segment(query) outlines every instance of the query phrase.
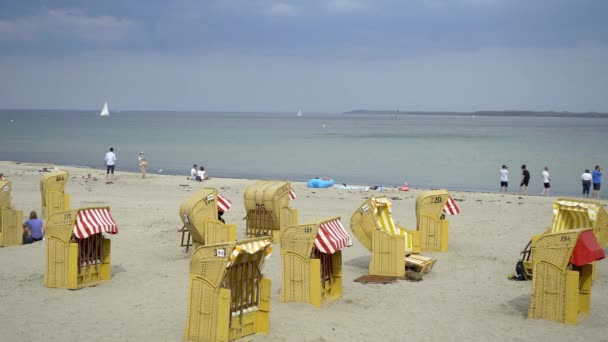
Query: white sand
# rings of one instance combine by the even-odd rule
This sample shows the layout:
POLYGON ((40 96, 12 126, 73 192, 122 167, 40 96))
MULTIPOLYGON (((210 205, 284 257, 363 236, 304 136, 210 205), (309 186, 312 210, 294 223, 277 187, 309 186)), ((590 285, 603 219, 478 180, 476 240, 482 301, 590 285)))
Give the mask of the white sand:
MULTIPOLYGON (((531 282, 508 281, 506 276, 513 272, 519 253, 532 235, 542 232, 551 222, 551 198, 483 193, 453 192, 462 213, 450 218, 450 243, 448 253, 424 253, 439 258, 435 268, 418 283, 403 281, 388 285, 359 284, 352 281, 367 272, 370 253, 353 238, 354 245, 344 251, 344 297, 322 310, 306 304, 279 304, 280 275, 280 247, 276 246, 264 269, 266 276, 272 279, 271 333, 255 339, 263 341, 459 341, 467 339, 474 341, 608 341, 608 261, 599 262, 599 276, 593 285, 591 316, 575 327, 548 321, 527 319, 531 282)), ((43 287, 45 264, 44 243, 0 249, 0 341, 180 341, 184 331, 186 315, 189 257, 179 245, 179 205, 192 192, 203 187, 214 187, 233 202, 233 208, 223 216, 228 223, 236 223, 239 237, 243 237, 245 228, 243 194, 250 180, 216 178, 202 183, 187 181, 185 176, 150 175, 142 180, 138 174, 118 172, 114 184, 105 185, 103 171, 61 166, 71 172, 67 190, 71 197, 72 208, 97 205, 109 205, 119 228, 119 234, 112 237, 112 280, 98 286, 74 291, 43 287), (91 172, 99 180, 85 182, 81 177, 91 172)), ((291 205, 298 209, 300 223, 339 215, 348 231, 351 214, 367 197, 377 192, 328 189, 308 189, 304 183, 293 183, 298 197, 291 205)), ((55 166, 0 162, 0 170, 13 184, 13 205, 27 216, 30 210, 40 211, 39 168, 55 166)), ((391 189, 382 193, 393 198, 393 215, 396 221, 408 227, 415 227, 415 200, 420 190, 403 192, 391 189)))

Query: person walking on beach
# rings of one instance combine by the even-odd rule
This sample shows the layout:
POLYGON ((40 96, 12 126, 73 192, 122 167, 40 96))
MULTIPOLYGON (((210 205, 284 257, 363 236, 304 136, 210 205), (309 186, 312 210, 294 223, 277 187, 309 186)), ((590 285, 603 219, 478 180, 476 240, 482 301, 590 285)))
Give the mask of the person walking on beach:
POLYGON ((542 172, 543 186, 544 186, 541 196, 549 196, 550 190, 550 177, 547 166, 545 166, 543 171, 542 172))
POLYGON ((592 181, 592 176, 589 170, 590 169, 585 169, 585 170, 581 177, 583 190, 582 191, 583 197, 589 198, 589 194, 592 181))
POLYGON ((521 167, 522 171, 522 177, 520 185, 519 194, 524 194, 524 190, 525 191, 525 195, 528 195, 528 188, 530 177, 530 173, 527 169, 525 164, 524 163, 521 167))
POLYGON ((146 174, 146 169, 148 164, 146 159, 144 156, 143 152, 140 152, 138 158, 139 165, 142 177, 143 178, 145 178, 146 174))
POLYGON ((43 221, 37 217, 36 211, 31 211, 30 214, 29 219, 23 223, 22 228, 23 226, 23 244, 30 244, 37 241, 41 241, 44 236, 45 229, 43 221))
POLYGON ((106 154, 104 159, 106 167, 106 184, 114 183, 113 182, 114 172, 115 168, 115 164, 117 159, 114 150, 111 146, 109 150, 106 154))
POLYGON ((600 172, 604 169, 602 168, 598 165, 596 165, 594 170, 592 173, 593 193, 595 198, 599 200, 600 198, 600 191, 602 176, 602 172, 600 172))
POLYGON ((499 171, 500 177, 500 192, 507 192, 508 184, 508 179, 509 173, 508 168, 506 165, 502 165, 502 167, 499 171))

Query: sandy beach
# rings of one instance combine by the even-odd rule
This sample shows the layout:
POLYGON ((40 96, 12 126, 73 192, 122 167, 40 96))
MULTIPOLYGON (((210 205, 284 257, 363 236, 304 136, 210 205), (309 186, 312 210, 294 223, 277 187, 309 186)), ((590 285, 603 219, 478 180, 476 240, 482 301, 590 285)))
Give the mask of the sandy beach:
MULTIPOLYGON (((339 300, 321 310, 309 305, 280 303, 281 273, 280 246, 276 245, 263 271, 272 281, 271 334, 257 336, 255 341, 490 341, 604 341, 608 339, 605 323, 608 318, 608 261, 604 260, 598 263, 599 276, 593 284, 590 317, 575 326, 527 318, 531 282, 510 281, 506 278, 513 271, 520 252, 532 235, 541 233, 551 222, 554 197, 520 196, 515 194, 451 192, 461 210, 461 215, 450 217, 449 251, 445 253, 423 253, 438 259, 436 266, 421 282, 400 281, 390 285, 360 284, 352 280, 366 273, 371 254, 353 237, 353 245, 343 251, 344 296, 339 300)), ((224 216, 225 222, 236 224, 238 238, 244 237, 245 224, 244 191, 255 180, 216 178, 200 183, 187 180, 185 176, 150 174, 144 179, 137 173, 116 172, 114 184, 104 184, 105 170, 57 166, 71 174, 66 190, 71 195, 71 208, 101 205, 109 205, 120 233, 112 238, 112 280, 97 286, 74 291, 43 287, 45 256, 43 243, 0 248, 0 341, 181 341, 185 327, 188 286, 189 253, 179 246, 181 222, 178 213, 179 204, 193 192, 204 187, 215 188, 234 205, 224 216), (82 179, 89 173, 98 180, 82 179)), ((366 198, 374 194, 383 194, 392 199, 394 220, 410 229, 416 226, 415 202, 422 189, 413 189, 405 193, 391 187, 382 192, 332 189, 308 189, 305 184, 296 182, 292 184, 298 198, 291 205, 299 211, 299 223, 338 216, 349 232, 350 217, 366 198)), ((40 213, 39 169, 57 165, 17 163, 0 160, 0 171, 12 184, 13 207, 23 210, 25 217, 32 209, 40 213)))

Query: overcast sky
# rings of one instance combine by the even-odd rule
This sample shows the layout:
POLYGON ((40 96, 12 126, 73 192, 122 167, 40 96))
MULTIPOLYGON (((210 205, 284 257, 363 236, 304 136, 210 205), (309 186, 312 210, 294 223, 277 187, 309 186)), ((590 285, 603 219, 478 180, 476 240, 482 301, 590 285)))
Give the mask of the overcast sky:
POLYGON ((289 112, 340 112, 356 108, 379 109, 460 111, 522 109, 608 112, 608 0, 223 0, 130 1, 120 0, 88 1, 14 1, 0 0, 0 108, 54 108, 99 109, 106 99, 116 109, 284 111, 289 112))

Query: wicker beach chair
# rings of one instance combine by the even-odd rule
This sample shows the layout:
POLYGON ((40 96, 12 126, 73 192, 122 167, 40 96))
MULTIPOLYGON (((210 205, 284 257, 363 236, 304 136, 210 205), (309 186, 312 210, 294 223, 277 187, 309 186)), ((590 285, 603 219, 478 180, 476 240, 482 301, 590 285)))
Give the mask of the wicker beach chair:
POLYGON ((262 271, 265 261, 271 254, 272 248, 270 237, 259 237, 244 240, 194 247, 190 262, 188 305, 184 340, 196 342, 201 341, 231 341, 248 337, 258 333, 268 333, 271 296, 271 280, 262 276, 262 271))
POLYGON ((191 244, 190 237, 196 244, 205 245, 236 240, 236 225, 232 224, 226 224, 219 219, 219 211, 223 212, 229 208, 225 206, 230 202, 219 195, 216 189, 206 188, 198 191, 187 198, 180 206, 179 213, 183 226, 179 231, 182 235, 181 240, 181 246, 186 248, 186 252, 191 244))
MULTIPOLYGON (((521 278, 532 279, 533 275, 532 255, 533 249, 531 248, 535 241, 543 235, 574 229, 587 228, 591 228, 601 247, 604 248, 608 243, 608 214, 600 201, 596 201, 572 198, 558 198, 553 204, 553 214, 552 225, 548 228, 540 235, 533 236, 521 253, 522 257, 518 264, 523 265, 523 271, 525 273, 520 275, 521 278)), ((595 273, 595 266, 593 268, 595 273)))
POLYGON ((338 299, 342 296, 342 248, 352 245, 351 238, 342 225, 339 216, 314 222, 287 227, 281 235, 282 285, 280 296, 280 302, 295 302, 311 304, 318 307, 325 305, 338 299))
POLYGON ((297 210, 290 207, 290 200, 295 198, 295 194, 291 187, 291 183, 286 181, 258 181, 247 187, 244 196, 246 215, 246 237, 271 236, 273 243, 280 243, 280 234, 284 228, 297 224, 297 210))
POLYGON ((605 258, 604 252, 591 229, 568 229, 554 232, 550 232, 539 237, 532 243, 532 260, 534 277, 532 282, 531 299, 528 314, 528 318, 538 318, 557 321, 568 324, 575 324, 588 315, 590 311, 591 293, 593 269, 592 265, 594 261, 605 258))
POLYGON ((404 227, 397 225, 393 222, 391 211, 391 202, 387 197, 383 196, 376 197, 372 196, 361 205, 351 216, 350 226, 353 233, 361 244, 373 253, 369 266, 369 275, 394 276, 403 278, 407 269, 411 269, 422 274, 429 272, 437 260, 432 258, 413 254, 413 241, 417 231, 407 231, 404 227))
POLYGON ((423 251, 434 252, 446 252, 448 249, 448 234, 449 222, 445 217, 446 214, 451 215, 456 215, 461 212, 447 190, 432 190, 423 192, 418 197, 416 203, 416 208, 417 230, 419 234, 415 236, 413 243, 415 251, 423 251))
POLYGON ((11 182, 7 180, 0 181, 0 247, 3 247, 22 244, 23 238, 23 230, 22 226, 23 218, 23 214, 22 210, 17 210, 12 207, 11 198, 11 182))
POLYGON ((75 289, 92 286, 111 279, 110 251, 111 245, 111 240, 105 237, 103 233, 118 234, 118 229, 111 215, 109 207, 90 207, 56 213, 49 217, 46 224, 46 265, 44 279, 45 287, 75 289))
POLYGON ((57 171, 42 176, 40 182, 42 218, 47 219, 55 213, 70 210, 70 198, 69 194, 65 193, 65 187, 69 177, 69 173, 66 171, 57 171))

